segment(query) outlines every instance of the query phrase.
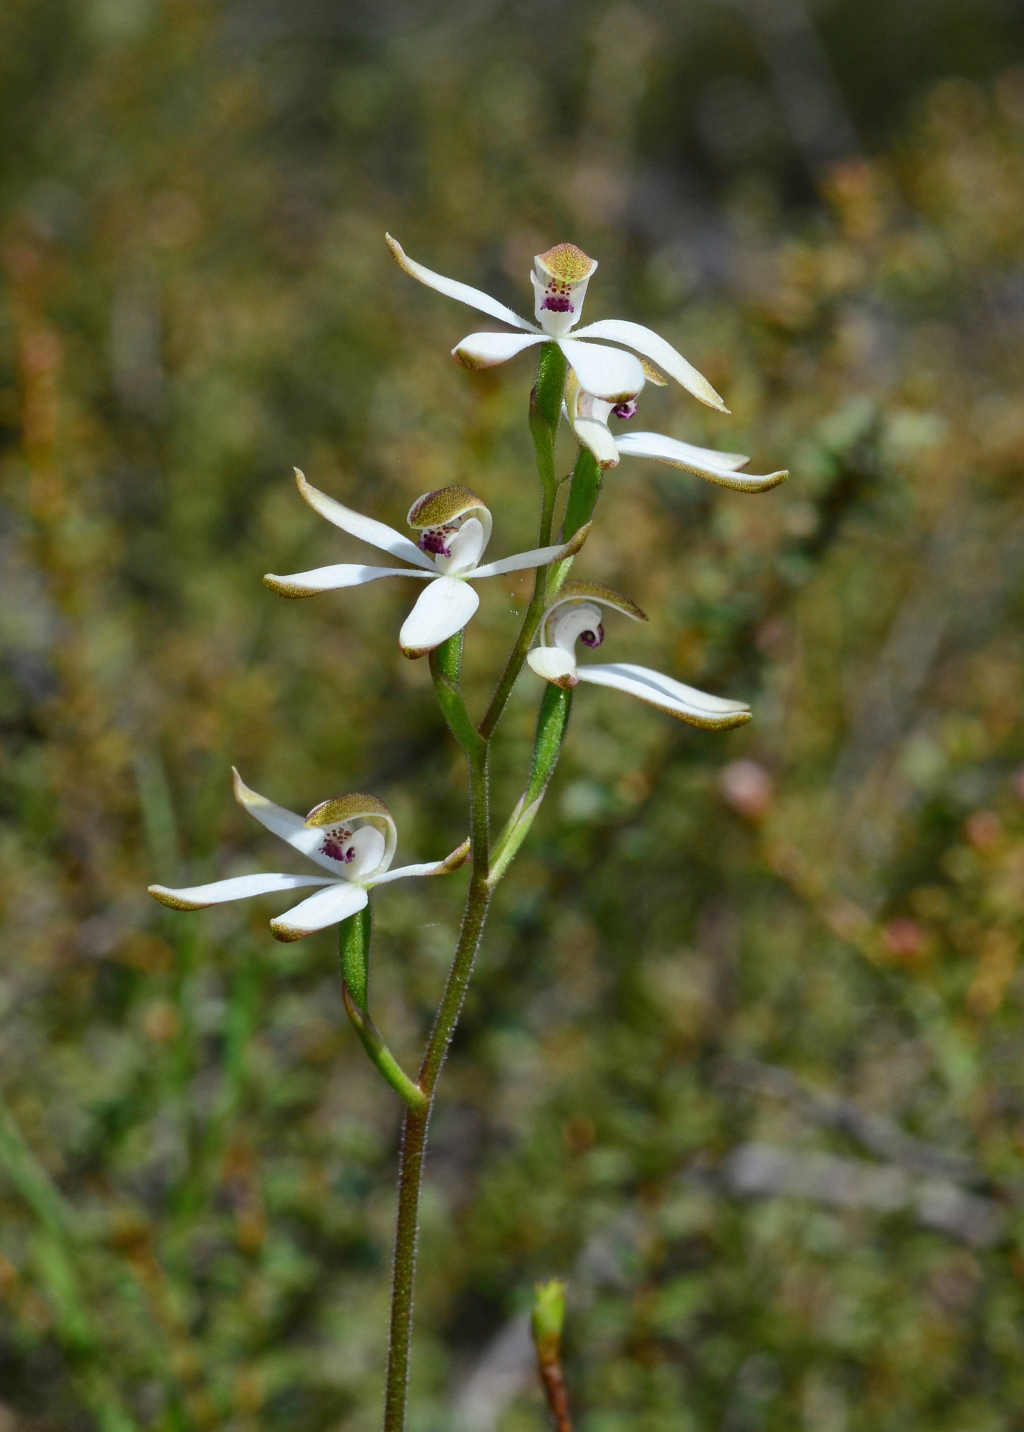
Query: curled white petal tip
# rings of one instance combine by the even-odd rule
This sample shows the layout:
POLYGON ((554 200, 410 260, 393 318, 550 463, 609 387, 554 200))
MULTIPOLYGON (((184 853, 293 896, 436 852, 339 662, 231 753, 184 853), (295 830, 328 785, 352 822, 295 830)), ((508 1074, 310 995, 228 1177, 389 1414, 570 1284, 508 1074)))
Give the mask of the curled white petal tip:
POLYGON ((533 671, 539 676, 562 689, 571 690, 578 684, 580 677, 575 660, 572 654, 558 647, 539 647, 530 651, 527 656, 527 661, 533 671))

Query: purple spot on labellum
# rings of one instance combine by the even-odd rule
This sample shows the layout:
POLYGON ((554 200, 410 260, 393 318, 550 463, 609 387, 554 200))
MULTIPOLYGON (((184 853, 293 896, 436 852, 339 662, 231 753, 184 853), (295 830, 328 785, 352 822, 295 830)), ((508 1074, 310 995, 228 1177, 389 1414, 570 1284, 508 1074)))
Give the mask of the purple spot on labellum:
POLYGON ((635 416, 638 409, 638 400, 634 398, 628 401, 615 405, 612 410, 613 415, 622 420, 630 420, 635 416))
POLYGON ((541 305, 541 309, 565 313, 570 313, 574 311, 573 303, 567 298, 556 296, 546 296, 541 305))
POLYGON ((432 555, 447 557, 451 555, 448 540, 451 534, 451 529, 441 528, 423 530, 418 540, 418 545, 421 550, 432 555))
POLYGON ((328 837, 324 842, 321 848, 321 853, 341 863, 350 863, 354 859, 355 849, 351 845, 347 849, 332 837, 328 837))
POLYGON ((603 626, 599 623, 595 630, 590 630, 582 632, 579 639, 589 648, 594 648, 598 647, 603 643, 604 637, 603 626))

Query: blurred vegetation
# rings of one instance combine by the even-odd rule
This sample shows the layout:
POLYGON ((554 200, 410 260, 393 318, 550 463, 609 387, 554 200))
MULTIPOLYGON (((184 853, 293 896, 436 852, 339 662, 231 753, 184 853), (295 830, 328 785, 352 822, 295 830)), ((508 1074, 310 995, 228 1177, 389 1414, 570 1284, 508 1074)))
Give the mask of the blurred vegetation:
MULTIPOLYGON (((495 556, 532 544, 536 505, 522 363, 471 376, 446 358, 475 317, 408 281, 382 245, 387 226, 416 258, 525 308, 530 255, 566 238, 600 258, 587 313, 645 320, 674 341, 727 397, 728 419, 668 390, 643 395, 642 426, 752 456, 752 470, 792 469, 782 489, 752 499, 628 458, 613 474, 578 572, 622 588, 653 616, 643 632, 609 618, 606 652, 754 702, 753 725, 726 737, 693 732, 606 691, 580 690, 563 762, 531 840, 501 892, 435 1119, 424 1220, 412 1428, 518 1432, 545 1425, 532 1378, 500 1375, 537 1277, 568 1276, 567 1378, 584 1432, 1024 1428, 1024 977, 1024 731, 1021 721, 1024 416, 1024 11, 979 3, 790 4, 393 6, 256 0, 12 0, 0 10, 0 486, 3 955, 0 976, 0 1428, 366 1429, 379 1418, 399 1104, 367 1063, 344 1019, 331 934, 283 947, 269 937, 270 901, 179 917, 149 903, 143 887, 257 869, 278 851, 230 802, 228 769, 294 810, 351 788, 377 792, 397 813, 404 859, 440 856, 465 835, 462 763, 433 707, 426 670, 399 656, 395 633, 409 593, 372 588, 292 605, 271 596, 259 576, 341 559, 346 542, 302 506, 288 476, 297 462, 317 485, 393 524, 425 489, 465 481, 495 509, 495 556)), ((379 1021, 408 1065, 422 1040, 452 946, 465 876, 378 898, 374 980, 379 1021)), ((493 583, 467 639, 472 701, 483 708, 527 588, 493 583)), ((522 783, 539 683, 527 674, 505 719, 498 787, 502 816, 522 783)))

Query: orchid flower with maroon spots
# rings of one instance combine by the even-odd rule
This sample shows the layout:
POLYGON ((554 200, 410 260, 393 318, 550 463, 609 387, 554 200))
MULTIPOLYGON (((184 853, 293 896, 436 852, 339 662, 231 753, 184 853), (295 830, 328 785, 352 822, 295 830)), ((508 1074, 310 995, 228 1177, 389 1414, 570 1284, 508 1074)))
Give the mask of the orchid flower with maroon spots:
POLYGON ((540 645, 529 652, 527 661, 536 674, 567 691, 582 681, 619 689, 686 723, 707 729, 730 729, 744 724, 752 718, 749 705, 710 695, 647 668, 626 663, 577 665, 575 651, 577 640, 592 650, 604 641, 601 606, 607 606, 636 621, 647 621, 646 615, 632 601, 599 582, 576 581, 565 583, 540 624, 540 645))
MULTIPOLYGON (((603 470, 616 466, 622 456, 645 457, 686 470, 721 486, 741 491, 759 493, 779 485, 789 475, 785 469, 762 477, 738 472, 749 460, 747 456, 697 447, 665 435, 651 432, 613 433, 608 425, 611 418, 628 421, 636 415, 638 404, 636 398, 625 404, 614 404, 599 398, 582 388, 575 374, 570 372, 566 382, 564 410, 579 443, 590 452, 603 470)), ((664 383, 649 365, 645 365, 646 376, 653 381, 664 383)))
POLYGON ((470 848, 468 840, 442 861, 390 869, 397 845, 397 829, 388 808, 376 797, 356 793, 321 803, 304 818, 262 797, 243 783, 237 771, 233 771, 235 799, 258 821, 330 875, 253 874, 180 890, 151 885, 148 892, 165 905, 176 910, 196 910, 257 895, 312 886, 325 887, 271 922, 271 931, 280 942, 294 941, 347 919, 367 906, 370 889, 401 878, 450 874, 467 860, 470 848))
POLYGON ((481 565, 481 559, 490 539, 492 516, 479 497, 465 486, 454 486, 427 493, 411 506, 407 521, 418 537, 415 542, 392 528, 349 509, 307 483, 299 469, 294 470, 299 491, 312 508, 337 527, 411 564, 405 567, 381 567, 342 563, 288 576, 266 575, 263 581, 282 597, 300 598, 389 577, 408 577, 429 582, 401 628, 399 642, 406 657, 421 657, 463 628, 478 608, 480 598, 468 582, 519 570, 535 568, 575 555, 585 541, 589 524, 576 533, 569 543, 540 548, 481 565))
POLYGON ((486 332, 471 334, 452 350, 456 360, 469 369, 488 368, 504 362, 537 343, 556 342, 584 390, 612 404, 628 403, 644 388, 646 366, 632 354, 592 340, 606 339, 626 346, 670 375, 701 402, 724 413, 729 410, 707 380, 662 337, 640 324, 618 319, 602 320, 570 333, 578 322, 590 278, 599 265, 571 243, 561 243, 535 257, 535 267, 530 276, 535 293, 535 325, 480 290, 438 274, 408 258, 396 240, 386 234, 387 242, 398 264, 421 283, 522 331, 516 334, 486 332))

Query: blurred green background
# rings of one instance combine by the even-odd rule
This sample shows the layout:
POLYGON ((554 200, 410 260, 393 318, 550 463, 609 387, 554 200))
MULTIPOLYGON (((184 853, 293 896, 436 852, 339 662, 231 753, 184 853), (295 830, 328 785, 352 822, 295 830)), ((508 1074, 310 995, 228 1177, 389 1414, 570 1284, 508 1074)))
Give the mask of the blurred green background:
MULTIPOLYGON (((439 1103, 426 1193, 411 1412, 412 1432, 536 1432, 547 1424, 530 1368, 523 1316, 536 1277, 570 1277, 568 1379, 583 1432, 993 1432, 1024 1428, 1024 976, 1024 732, 1020 712, 1024 570, 1024 6, 1012 0, 701 0, 587 4, 579 0, 6 0, 0 10, 0 722, 0 893, 0 1429, 370 1430, 379 1420, 399 1109, 344 1022, 331 933, 283 947, 268 935, 269 900, 183 917, 155 907, 143 887, 279 867, 279 848, 230 802, 229 769, 293 810, 354 788, 376 792, 397 813, 401 859, 441 856, 465 835, 463 765, 434 708, 424 665, 401 658, 395 636, 410 593, 382 586, 287 604, 259 580, 357 553, 298 500, 289 471, 394 525, 424 490, 464 481, 495 510, 495 556, 533 544, 537 494, 526 422, 530 360, 468 375, 447 354, 477 318, 404 277, 383 246, 387 227, 417 259, 527 310, 530 256, 565 239, 599 258, 586 313, 645 321, 678 345, 726 397, 727 418, 670 389, 644 392, 641 426, 752 456, 752 471, 791 468, 788 484, 754 498, 629 458, 612 475, 577 574, 613 583, 652 614, 642 633, 611 617, 604 652, 753 703, 755 722, 730 736, 692 731, 610 692, 581 688, 563 761, 531 840, 500 893, 439 1103)), ((453 947, 465 877, 389 889, 376 900, 375 1015, 412 1067, 453 947)), ((471 702, 480 710, 516 628, 527 584, 491 582, 467 640, 471 702)), ((527 673, 502 725, 495 811, 503 819, 523 780, 539 683, 527 673)))

